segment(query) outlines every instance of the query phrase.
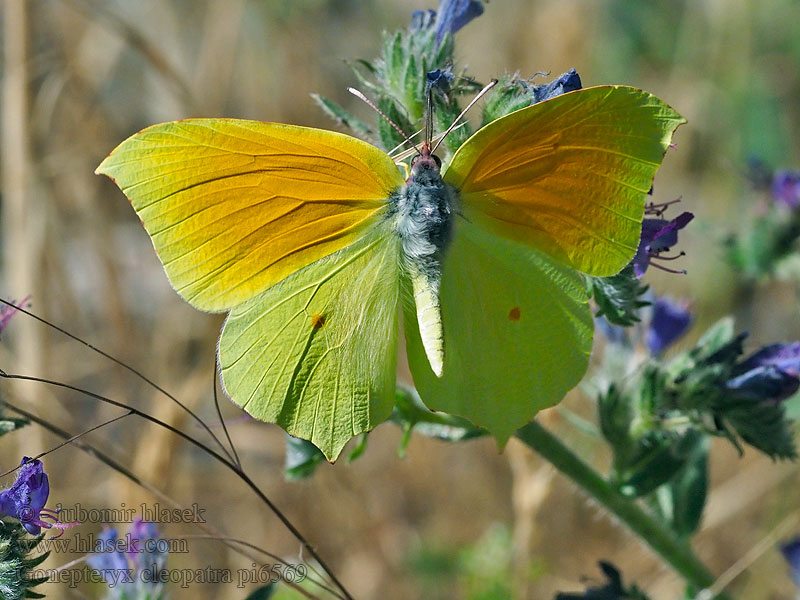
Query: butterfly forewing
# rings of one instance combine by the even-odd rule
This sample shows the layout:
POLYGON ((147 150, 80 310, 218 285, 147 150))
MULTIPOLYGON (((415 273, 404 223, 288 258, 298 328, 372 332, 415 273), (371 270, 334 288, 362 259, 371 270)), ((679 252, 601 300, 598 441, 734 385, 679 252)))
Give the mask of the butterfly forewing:
POLYGON ((459 190, 462 213, 471 221, 498 235, 516 240, 542 251, 559 261, 586 273, 601 276, 615 274, 630 261, 638 246, 645 197, 676 127, 685 121, 681 116, 653 95, 635 88, 616 86, 602 86, 572 92, 512 113, 493 122, 478 131, 458 149, 445 174, 445 181, 459 190))
POLYGON ((247 301, 302 267, 354 243, 380 222, 386 199, 403 180, 391 159, 379 149, 351 137, 332 132, 289 125, 227 119, 195 119, 152 126, 124 141, 96 170, 111 177, 129 198, 150 236, 173 286, 188 301, 202 310, 222 311, 247 301))

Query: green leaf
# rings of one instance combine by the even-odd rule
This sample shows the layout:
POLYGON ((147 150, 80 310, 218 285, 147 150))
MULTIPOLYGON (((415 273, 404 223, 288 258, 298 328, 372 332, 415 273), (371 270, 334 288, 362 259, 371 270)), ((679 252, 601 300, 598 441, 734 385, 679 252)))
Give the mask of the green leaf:
POLYGON ((318 104, 326 114, 339 124, 350 129, 358 136, 364 138, 369 138, 374 135, 373 130, 363 122, 353 116, 338 104, 318 94, 311 94, 312 97, 318 104))
POLYGON ((287 480, 295 481, 307 478, 312 476, 318 465, 325 462, 325 456, 315 445, 308 441, 303 439, 293 437, 287 434, 286 437, 286 451, 284 467, 284 475, 287 480))
POLYGON ((616 469, 622 469, 634 442, 631 437, 631 429, 635 413, 631 398, 626 395, 619 386, 612 383, 606 392, 598 396, 598 409, 600 428, 603 435, 614 451, 616 469))
POLYGON ((482 124, 487 124, 509 113, 530 105, 532 100, 531 96, 516 77, 514 76, 510 78, 506 77, 500 80, 484 102, 482 114, 482 124))
POLYGON ((247 596, 245 600, 267 600, 272 597, 275 592, 277 588, 277 584, 271 583, 258 588, 247 596))
POLYGON ((30 571, 44 560, 47 555, 32 557, 28 554, 37 546, 44 536, 30 537, 18 522, 7 522, 0 520, 0 597, 4 600, 18 600, 25 598, 38 596, 30 588, 47 581, 47 577, 33 578, 30 571))
POLYGON ((706 436, 698 436, 684 468, 666 488, 672 499, 672 528, 680 536, 689 537, 698 530, 707 496, 708 486, 708 454, 710 447, 710 439, 706 436))
POLYGON ((21 418, 6 417, 0 409, 0 436, 21 428, 30 423, 27 419, 21 418))
POLYGON ((440 412, 433 412, 424 405, 415 389, 402 386, 398 386, 396 394, 396 405, 388 421, 395 423, 409 433, 413 431, 422 435, 450 442, 459 442, 484 436, 488 434, 486 430, 476 427, 466 419, 440 412))
POLYGON ((587 286, 599 309, 595 316, 604 316, 610 323, 626 327, 640 321, 638 314, 641 308, 650 304, 641 299, 648 289, 636 276, 632 266, 628 265, 618 273, 610 277, 598 277, 586 276, 587 286))
POLYGON ((733 398, 726 394, 720 400, 715 411, 718 416, 724 420, 743 441, 763 452, 774 459, 793 459, 797 457, 797 453, 794 441, 794 432, 792 422, 786 417, 784 408, 782 404, 767 401, 755 402, 751 400, 733 398))
MULTIPOLYGON (((396 101, 389 97, 382 97, 378 102, 378 108, 405 133, 413 130, 411 123, 405 113, 398 107, 396 101)), ((387 122, 381 118, 378 124, 378 130, 380 139, 384 149, 388 151, 404 142, 405 138, 387 122)))
POLYGON ((672 436, 654 431, 640 439, 637 450, 628 469, 628 476, 620 485, 620 490, 623 494, 635 497, 641 497, 650 493, 660 486, 671 481, 686 465, 695 447, 705 435, 696 429, 690 429, 684 436, 672 436))
POLYGON ((361 435, 358 443, 355 448, 351 451, 347 457, 347 462, 348 464, 361 457, 364 453, 366 451, 368 438, 369 433, 368 432, 361 435))
POLYGON ((718 321, 713 325, 701 336, 696 345, 697 350, 696 355, 700 359, 710 356, 728 346, 730 342, 734 340, 734 321, 733 317, 724 317, 718 321))

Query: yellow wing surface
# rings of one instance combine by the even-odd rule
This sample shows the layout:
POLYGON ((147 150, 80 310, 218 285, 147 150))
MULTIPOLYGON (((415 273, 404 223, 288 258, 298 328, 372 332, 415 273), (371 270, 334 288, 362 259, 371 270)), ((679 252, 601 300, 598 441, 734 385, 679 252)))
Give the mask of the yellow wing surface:
POLYGON ((562 263, 592 275, 605 276, 616 273, 632 259, 638 245, 645 197, 676 127, 685 121, 680 115, 653 95, 638 89, 621 86, 600 86, 575 91, 512 113, 485 126, 464 143, 455 154, 444 176, 444 180, 459 191, 462 213, 466 219, 492 232, 543 251, 562 263))
POLYGON ((110 176, 130 200, 150 236, 173 286, 190 304, 205 311, 223 311, 246 302, 298 270, 359 240, 367 229, 378 223, 392 191, 404 182, 396 166, 383 151, 350 136, 322 130, 281 124, 229 119, 193 119, 151 126, 127 139, 102 162, 96 172, 110 176))

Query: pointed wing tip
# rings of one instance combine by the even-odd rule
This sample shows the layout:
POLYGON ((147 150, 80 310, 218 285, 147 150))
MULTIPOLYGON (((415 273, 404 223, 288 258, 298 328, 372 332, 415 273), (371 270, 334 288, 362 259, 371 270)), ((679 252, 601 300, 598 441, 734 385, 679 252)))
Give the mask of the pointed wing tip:
POLYGON ((108 175, 107 171, 105 169, 106 165, 106 161, 104 160, 94 171, 95 176, 96 175, 108 175))

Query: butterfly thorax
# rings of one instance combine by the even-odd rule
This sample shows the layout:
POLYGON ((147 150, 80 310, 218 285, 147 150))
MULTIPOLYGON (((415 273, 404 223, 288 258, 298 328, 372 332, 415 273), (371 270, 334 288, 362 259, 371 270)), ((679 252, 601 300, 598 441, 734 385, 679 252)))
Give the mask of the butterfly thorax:
POLYGON ((456 194, 454 189, 443 182, 440 172, 438 158, 424 151, 412 164, 411 173, 405 184, 390 198, 391 209, 390 214, 394 221, 393 226, 402 243, 403 257, 409 265, 414 265, 431 278, 438 280, 439 276, 441 258, 450 236, 452 214, 455 207, 456 194))
POLYGON ((442 373, 444 356, 444 342, 439 297, 442 258, 449 240, 452 227, 452 216, 456 206, 457 195, 454 189, 443 181, 440 172, 440 161, 424 147, 422 154, 413 161, 410 178, 391 196, 389 218, 393 219, 393 229, 400 239, 402 252, 402 264, 410 281, 421 335, 432 369, 439 377, 442 373))

